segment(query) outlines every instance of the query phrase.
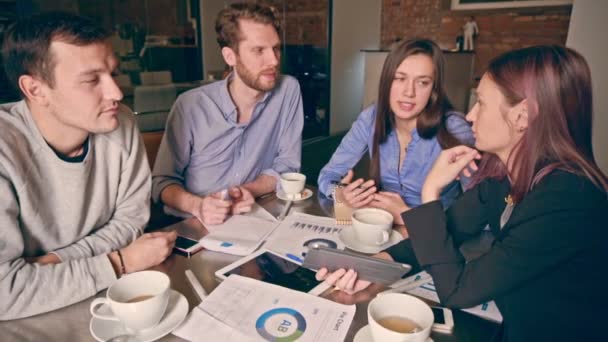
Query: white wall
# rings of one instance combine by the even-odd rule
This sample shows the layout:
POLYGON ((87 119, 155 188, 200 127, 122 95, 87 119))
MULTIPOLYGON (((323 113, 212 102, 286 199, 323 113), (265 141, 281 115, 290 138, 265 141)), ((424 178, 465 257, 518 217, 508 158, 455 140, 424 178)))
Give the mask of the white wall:
POLYGON ((608 65, 605 60, 608 55, 608 41, 605 36, 608 31, 608 1, 586 0, 575 0, 573 6, 566 45, 579 51, 587 60, 591 69, 593 85, 594 105, 594 117, 593 134, 594 154, 599 167, 608 174, 608 95, 608 65))
POLYGON ((330 116, 330 135, 348 130, 360 112, 364 89, 364 54, 360 49, 378 49, 380 45, 381 31, 381 0, 333 0, 331 63, 330 116))

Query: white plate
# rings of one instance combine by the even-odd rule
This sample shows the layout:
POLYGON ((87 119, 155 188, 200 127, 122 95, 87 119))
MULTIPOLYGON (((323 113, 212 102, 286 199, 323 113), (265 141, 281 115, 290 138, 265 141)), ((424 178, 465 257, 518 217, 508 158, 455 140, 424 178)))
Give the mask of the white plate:
MULTIPOLYGON (((171 288, 167 308, 161 321, 154 327, 138 333, 132 336, 132 340, 128 341, 139 342, 146 342, 156 340, 170 333, 183 321, 187 314, 189 306, 185 297, 180 293, 171 288)), ((117 336, 127 334, 123 324, 117 321, 104 320, 93 317, 90 322, 90 331, 93 337, 98 341, 106 341, 117 336)), ((102 306, 101 312, 105 308, 109 311, 106 306, 102 306)))
POLYGON ((350 249, 361 253, 370 254, 376 254, 397 243, 403 239, 402 235, 393 229, 391 235, 387 242, 381 245, 372 245, 364 244, 359 240, 357 238, 354 233, 354 229, 351 227, 345 227, 340 233, 339 237, 346 247, 350 249))
POLYGON ((300 198, 296 199, 287 198, 289 197, 284 193, 282 189, 278 189, 276 193, 277 197, 282 200, 287 201, 291 201, 296 202, 305 200, 309 198, 313 195, 313 191, 309 189, 304 189, 301 194, 303 195, 300 198))
MULTIPOLYGON (((373 342, 370 326, 366 325, 358 331, 353 340, 353 342, 373 342)), ((432 338, 428 337, 426 341, 427 342, 433 342, 432 338)))

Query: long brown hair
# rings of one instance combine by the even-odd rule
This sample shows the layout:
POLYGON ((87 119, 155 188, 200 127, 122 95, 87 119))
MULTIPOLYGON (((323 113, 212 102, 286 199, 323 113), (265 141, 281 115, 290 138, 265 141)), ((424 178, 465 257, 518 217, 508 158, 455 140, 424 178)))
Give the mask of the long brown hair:
MULTIPOLYGON (((528 128, 508 158, 512 166, 511 175, 512 180, 511 195, 515 202, 519 202, 542 178, 555 169, 560 169, 585 176, 597 186, 608 191, 608 180, 596 164, 592 148, 592 89, 590 69, 584 58, 577 52, 566 47, 552 45, 530 47, 509 52, 497 57, 490 62, 487 74, 497 85, 509 105, 513 106, 526 99, 528 100, 528 128)), ((504 178, 508 172, 507 167, 495 155, 487 153, 482 159, 479 170, 473 178, 472 185, 476 184, 487 177, 504 178)))
POLYGON ((461 144, 446 128, 447 112, 453 109, 444 89, 444 60, 442 51, 433 41, 426 39, 412 39, 400 42, 393 46, 384 63, 380 78, 378 91, 371 161, 369 172, 370 178, 375 180, 376 184, 380 184, 380 161, 379 146, 386 141, 388 135, 395 126, 395 116, 390 106, 390 92, 397 69, 404 59, 410 56, 422 54, 431 58, 434 66, 434 77, 432 93, 426 106, 422 112, 417 118, 417 131, 421 138, 430 139, 436 136, 442 148, 448 148, 461 144))

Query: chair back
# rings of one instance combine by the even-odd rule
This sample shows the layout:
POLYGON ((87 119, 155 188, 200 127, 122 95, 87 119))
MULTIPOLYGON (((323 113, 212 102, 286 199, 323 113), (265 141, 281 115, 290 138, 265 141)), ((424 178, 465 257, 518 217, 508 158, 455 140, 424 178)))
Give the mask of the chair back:
POLYGON ((160 71, 140 72, 140 80, 142 85, 163 85, 172 83, 172 76, 171 71, 160 71))

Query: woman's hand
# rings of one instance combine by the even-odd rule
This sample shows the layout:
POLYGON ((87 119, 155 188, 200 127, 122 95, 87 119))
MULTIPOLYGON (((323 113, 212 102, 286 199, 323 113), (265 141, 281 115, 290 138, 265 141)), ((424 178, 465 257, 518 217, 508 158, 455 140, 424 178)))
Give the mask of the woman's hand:
MULTIPOLYGON (((357 278, 357 273, 352 269, 347 271, 344 269, 340 269, 330 274, 326 268, 321 268, 316 274, 316 280, 323 281, 328 284, 334 286, 338 289, 348 294, 353 295, 366 289, 372 284, 368 281, 362 280, 357 278)), ((387 260, 392 260, 391 256, 386 252, 382 252, 375 255, 375 257, 387 260)))
POLYGON ((462 145, 442 151, 427 176, 423 186, 421 195, 423 204, 438 199, 443 188, 459 177, 460 173, 468 177, 472 176, 471 170, 476 171, 477 166, 474 160, 482 158, 478 150, 462 145))
POLYGON ((352 181, 354 174, 352 170, 349 170, 346 176, 341 181, 341 183, 349 185, 341 189, 341 195, 335 194, 341 197, 337 199, 343 202, 348 206, 352 208, 361 208, 367 206, 374 198, 373 196, 377 189, 374 185, 374 180, 363 181, 365 179, 358 179, 352 183, 352 181))
POLYGON ((405 203, 400 195, 396 193, 390 192, 379 192, 373 195, 374 199, 370 204, 371 207, 382 209, 387 211, 392 214, 394 220, 394 224, 399 225, 404 225, 403 218, 402 220, 401 214, 406 211, 410 209, 405 203))

